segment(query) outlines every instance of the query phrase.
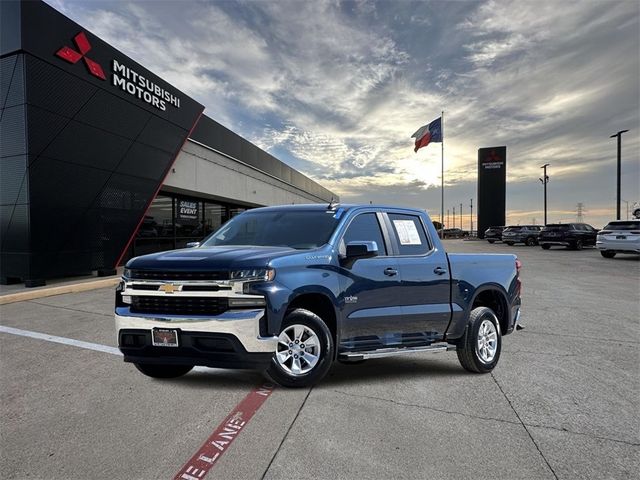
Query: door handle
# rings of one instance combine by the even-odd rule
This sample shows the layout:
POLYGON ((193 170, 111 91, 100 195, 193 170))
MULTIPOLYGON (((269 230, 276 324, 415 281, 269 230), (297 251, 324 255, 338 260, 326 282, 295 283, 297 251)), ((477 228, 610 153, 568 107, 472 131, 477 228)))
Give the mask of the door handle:
POLYGON ((445 268, 438 266, 433 271, 435 274, 440 275, 447 273, 447 271, 445 268))
POLYGON ((395 268, 389 267, 384 270, 384 274, 388 276, 395 276, 398 272, 395 268))

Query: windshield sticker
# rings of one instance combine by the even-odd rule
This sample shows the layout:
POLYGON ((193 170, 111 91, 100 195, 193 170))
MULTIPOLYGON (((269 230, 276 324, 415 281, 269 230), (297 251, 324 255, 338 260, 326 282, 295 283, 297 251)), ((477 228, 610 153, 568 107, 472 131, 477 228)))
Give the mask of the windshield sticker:
POLYGON ((400 241, 401 245, 421 245, 422 243, 418 232, 415 224, 413 220, 393 220, 394 225, 400 241))

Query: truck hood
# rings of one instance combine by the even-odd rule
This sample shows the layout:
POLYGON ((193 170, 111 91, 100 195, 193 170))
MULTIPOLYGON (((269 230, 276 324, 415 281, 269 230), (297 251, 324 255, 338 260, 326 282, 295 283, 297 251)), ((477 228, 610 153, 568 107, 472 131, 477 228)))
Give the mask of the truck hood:
POLYGON ((232 246, 226 247, 206 247, 192 248, 161 252, 142 256, 131 259, 125 267, 133 269, 175 271, 207 271, 266 267, 272 259, 301 253, 302 251, 287 247, 232 246))

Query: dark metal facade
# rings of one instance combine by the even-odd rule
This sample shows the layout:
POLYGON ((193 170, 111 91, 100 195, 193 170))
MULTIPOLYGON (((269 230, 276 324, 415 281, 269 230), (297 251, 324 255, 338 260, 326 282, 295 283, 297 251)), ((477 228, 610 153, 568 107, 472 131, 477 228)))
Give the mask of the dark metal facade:
POLYGON ((2 106, 1 117, 1 244, 0 275, 5 282, 14 278, 35 281, 47 278, 114 268, 189 133, 202 111, 203 107, 84 29, 42 2, 2 2, 2 37, 10 37, 2 49, 0 101, 2 106), (113 85, 110 71, 115 58, 181 99, 180 109, 168 104, 164 112, 113 85), (72 65, 54 54, 65 44, 77 49, 73 37, 83 31, 92 47, 88 55, 107 73, 104 80, 92 74, 82 61, 72 65), (15 49, 7 52, 5 45, 15 49), (17 18, 19 23, 10 25, 17 18))

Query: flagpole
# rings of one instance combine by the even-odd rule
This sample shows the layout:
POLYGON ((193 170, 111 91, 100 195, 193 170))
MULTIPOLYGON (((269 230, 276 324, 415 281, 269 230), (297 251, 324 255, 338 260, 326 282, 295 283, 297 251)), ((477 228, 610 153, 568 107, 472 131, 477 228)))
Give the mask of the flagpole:
POLYGON ((440 218, 441 222, 441 238, 443 238, 444 220, 444 110, 441 113, 441 148, 441 213, 440 218))

